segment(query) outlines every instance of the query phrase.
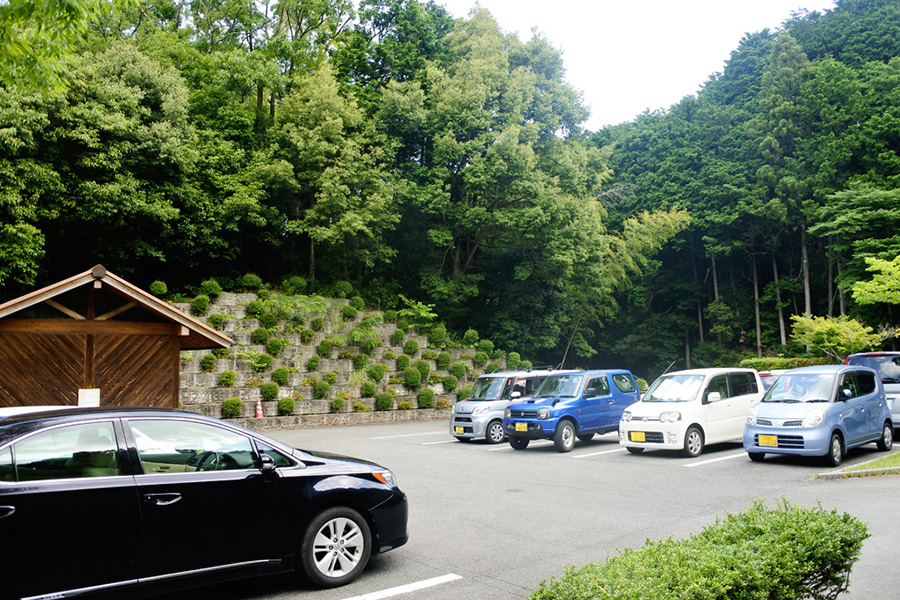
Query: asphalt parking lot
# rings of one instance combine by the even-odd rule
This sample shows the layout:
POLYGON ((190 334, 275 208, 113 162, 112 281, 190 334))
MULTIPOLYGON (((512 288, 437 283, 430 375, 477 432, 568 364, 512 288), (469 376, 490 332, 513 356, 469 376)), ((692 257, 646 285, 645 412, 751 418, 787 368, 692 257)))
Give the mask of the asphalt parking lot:
MULTIPOLYGON (((646 540, 689 536, 727 513, 743 511, 757 497, 772 503, 783 498, 808 507, 816 504, 850 513, 868 523, 872 537, 865 542, 862 557, 853 570, 849 591, 842 598, 894 597, 900 586, 900 573, 894 567, 900 524, 893 514, 900 491, 900 477, 890 476, 837 480, 816 480, 816 474, 831 471, 820 462, 768 455, 763 463, 752 463, 737 443, 709 447, 695 460, 656 450, 633 456, 618 445, 616 433, 596 437, 588 443, 578 442, 571 453, 557 453, 550 442, 534 442, 525 450, 513 451, 508 444, 460 443, 449 436, 444 420, 386 425, 267 432, 272 437, 301 448, 334 452, 376 461, 393 470, 410 501, 410 541, 406 546, 373 558, 360 580, 336 590, 315 590, 282 575, 185 593, 184 599, 263 600, 315 598, 319 600, 371 600, 394 597, 409 600, 462 600, 525 599, 542 580, 562 575, 565 567, 601 561, 618 549, 640 547, 646 540)), ((884 455, 872 445, 852 451, 845 459, 844 467, 884 455)))

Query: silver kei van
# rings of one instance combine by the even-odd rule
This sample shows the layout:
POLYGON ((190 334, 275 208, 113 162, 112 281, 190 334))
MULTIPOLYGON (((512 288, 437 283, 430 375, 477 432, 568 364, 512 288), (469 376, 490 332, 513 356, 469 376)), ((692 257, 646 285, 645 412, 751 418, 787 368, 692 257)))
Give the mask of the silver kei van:
POLYGON ((451 435, 461 442, 468 442, 473 439, 484 438, 489 443, 499 443, 504 441, 506 437, 502 425, 503 414, 506 407, 513 401, 521 401, 531 397, 542 381, 552 373, 560 373, 549 369, 534 369, 525 371, 502 371, 480 376, 476 381, 469 397, 455 404, 450 417, 449 430, 451 435))

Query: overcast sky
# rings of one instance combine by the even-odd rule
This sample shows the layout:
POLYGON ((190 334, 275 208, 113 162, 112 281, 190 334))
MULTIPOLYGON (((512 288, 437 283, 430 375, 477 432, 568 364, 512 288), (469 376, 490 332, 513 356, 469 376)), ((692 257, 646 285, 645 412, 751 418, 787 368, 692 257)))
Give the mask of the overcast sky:
MULTIPOLYGON (((530 39, 532 28, 536 28, 562 53, 569 83, 582 94, 592 116, 585 126, 591 130, 631 120, 647 109, 667 108, 684 97, 696 93, 711 74, 723 71, 724 64, 745 34, 779 27, 795 11, 805 9, 811 12, 834 8, 834 0, 480 0, 480 5, 491 13, 504 32, 517 32, 520 40, 530 39)), ((435 0, 456 17, 467 17, 477 0, 435 0)))

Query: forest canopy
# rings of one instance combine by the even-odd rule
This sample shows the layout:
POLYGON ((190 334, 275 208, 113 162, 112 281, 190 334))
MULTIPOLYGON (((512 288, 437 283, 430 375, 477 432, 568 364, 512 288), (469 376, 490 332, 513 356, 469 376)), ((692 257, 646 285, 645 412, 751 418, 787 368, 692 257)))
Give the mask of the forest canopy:
POLYGON ((476 330, 496 344, 545 364, 596 364, 652 371, 673 363, 698 366, 732 362, 739 356, 804 352, 791 338, 792 316, 847 316, 876 328, 894 322, 892 295, 859 301, 851 292, 874 277, 868 266, 896 260, 900 249, 895 225, 900 211, 900 4, 886 0, 839 0, 831 12, 798 14, 777 30, 749 33, 698 93, 667 109, 592 133, 583 129, 588 112, 566 78, 562 54, 538 34, 525 41, 505 32, 485 9, 454 20, 440 4, 407 0, 301 0, 187 3, 168 0, 66 3, 82 10, 52 33, 18 0, 0 7, 0 30, 39 41, 47 59, 24 54, 23 44, 0 46, 0 55, 18 75, 0 81, 0 291, 4 300, 100 264, 142 286, 158 279, 188 295, 204 278, 229 283, 252 271, 274 285, 290 277, 303 277, 305 290, 326 293, 339 282, 349 282, 370 305, 391 310, 403 297, 430 306, 451 331, 476 330))

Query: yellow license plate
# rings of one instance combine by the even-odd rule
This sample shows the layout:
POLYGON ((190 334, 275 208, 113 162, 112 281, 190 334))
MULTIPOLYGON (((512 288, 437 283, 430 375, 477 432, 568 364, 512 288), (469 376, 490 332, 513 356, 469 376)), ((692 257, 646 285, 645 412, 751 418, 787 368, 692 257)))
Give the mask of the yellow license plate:
POLYGON ((528 430, 528 424, 526 423, 515 423, 515 430, 518 432, 527 432, 528 430))
POLYGON ((455 427, 455 433, 459 434, 463 434, 464 432, 464 428, 462 427, 459 426, 455 427))
POLYGON ((773 435, 759 435, 758 442, 760 446, 768 446, 777 447, 778 445, 777 436, 773 435))
POLYGON ((645 432, 630 432, 630 440, 633 442, 646 442, 645 432))

